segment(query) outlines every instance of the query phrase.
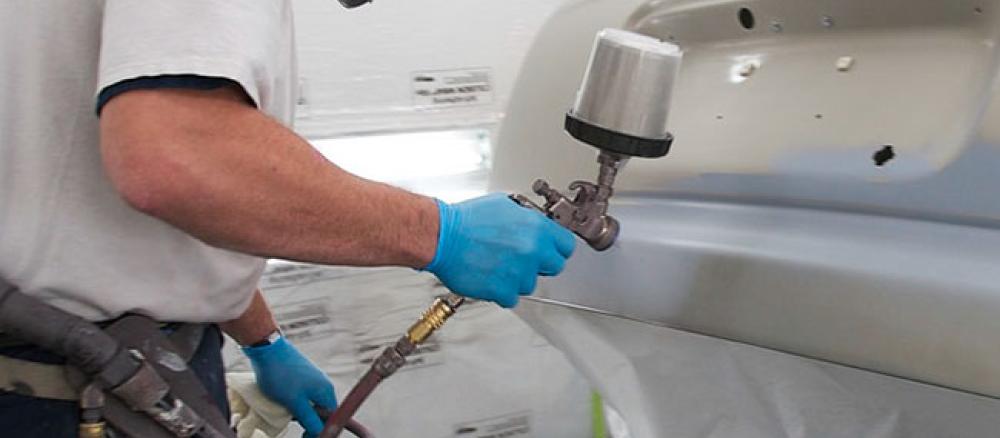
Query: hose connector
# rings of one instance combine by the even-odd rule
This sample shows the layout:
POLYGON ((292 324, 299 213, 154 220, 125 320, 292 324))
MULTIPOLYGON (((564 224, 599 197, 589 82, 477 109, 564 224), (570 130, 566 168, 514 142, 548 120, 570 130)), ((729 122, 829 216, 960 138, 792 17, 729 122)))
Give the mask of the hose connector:
POLYGON ((105 404, 105 396, 103 391, 96 383, 90 383, 81 390, 79 403, 80 411, 80 421, 78 431, 78 438, 106 438, 107 427, 103 419, 103 411, 105 404))
POLYGON ((464 302, 464 298, 458 296, 450 293, 447 297, 437 298, 429 309, 425 311, 421 318, 415 323, 410 328, 407 332, 407 339, 414 345, 419 345, 426 341, 435 331, 441 328, 450 317, 454 315, 459 306, 464 302))
POLYGON ((79 425, 78 438, 106 438, 106 424, 102 421, 94 423, 80 423, 79 425))

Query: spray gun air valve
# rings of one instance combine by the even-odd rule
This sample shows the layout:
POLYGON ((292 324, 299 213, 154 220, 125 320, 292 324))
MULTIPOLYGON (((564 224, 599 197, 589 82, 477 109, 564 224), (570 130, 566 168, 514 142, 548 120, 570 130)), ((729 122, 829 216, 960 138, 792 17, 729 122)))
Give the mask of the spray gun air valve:
POLYGON ((514 199, 522 205, 538 209, 556 222, 578 235, 594 249, 600 251, 608 249, 616 240, 620 227, 618 221, 607 214, 610 198, 613 194, 613 182, 618 171, 627 159, 617 154, 602 152, 597 160, 601 164, 597 184, 587 181, 574 181, 568 189, 576 192, 572 199, 550 187, 547 181, 540 179, 535 181, 532 188, 534 193, 544 198, 545 202, 543 206, 528 202, 522 196, 514 199))

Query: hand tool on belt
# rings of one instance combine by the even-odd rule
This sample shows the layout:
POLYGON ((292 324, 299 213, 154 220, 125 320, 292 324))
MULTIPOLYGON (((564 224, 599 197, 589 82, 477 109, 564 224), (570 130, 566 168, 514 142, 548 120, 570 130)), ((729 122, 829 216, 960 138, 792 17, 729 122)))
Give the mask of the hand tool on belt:
POLYGON ((67 367, 24 363, 12 358, 0 359, 8 371, 8 384, 17 389, 17 372, 27 376, 39 374, 52 381, 33 389, 51 390, 55 398, 71 398, 77 393, 81 408, 80 438, 103 438, 108 430, 106 420, 120 436, 150 438, 192 437, 205 438, 234 438, 235 434, 196 376, 186 365, 200 342, 205 326, 182 325, 168 338, 160 329, 160 324, 146 317, 129 315, 102 329, 94 324, 20 292, 18 288, 0 278, 0 330, 6 335, 66 358, 67 367))

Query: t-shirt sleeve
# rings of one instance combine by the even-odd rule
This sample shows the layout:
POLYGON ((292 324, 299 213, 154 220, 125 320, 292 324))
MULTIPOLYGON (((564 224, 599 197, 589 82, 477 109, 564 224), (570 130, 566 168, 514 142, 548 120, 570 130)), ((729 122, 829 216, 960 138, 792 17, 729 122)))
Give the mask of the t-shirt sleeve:
POLYGON ((225 78, 208 77, 196 75, 161 75, 163 76, 142 77, 121 81, 100 90, 96 100, 96 112, 99 116, 103 108, 111 99, 125 92, 142 89, 180 89, 211 90, 221 88, 235 84, 232 80, 225 78))
POLYGON ((284 1, 189 0, 152 1, 130 0, 107 0, 104 11, 98 80, 95 99, 109 87, 143 78, 158 77, 186 77, 195 76, 226 79, 239 85, 258 108, 283 119, 281 112, 287 106, 289 77, 293 64, 291 54, 290 6, 284 1))

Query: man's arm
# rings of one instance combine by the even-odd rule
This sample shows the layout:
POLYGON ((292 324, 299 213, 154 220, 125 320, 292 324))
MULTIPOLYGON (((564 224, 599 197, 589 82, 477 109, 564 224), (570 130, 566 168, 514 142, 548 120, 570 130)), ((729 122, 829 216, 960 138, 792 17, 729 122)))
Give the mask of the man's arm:
POLYGON ((101 148, 106 172, 124 199, 135 208, 160 219, 212 245, 261 256, 325 264, 365 266, 393 265, 427 269, 455 293, 512 307, 517 304, 519 296, 532 293, 539 275, 558 275, 575 248, 574 235, 538 212, 520 207, 501 193, 451 205, 349 174, 323 158, 305 141, 249 104, 241 88, 235 85, 213 90, 132 90, 116 96, 103 106, 101 122, 101 148))
POLYGON ((214 246, 257 255, 326 264, 367 266, 374 265, 394 265, 422 268, 434 259, 438 234, 438 210, 434 200, 354 176, 326 160, 299 136, 247 103, 241 88, 234 86, 213 90, 135 90, 117 96, 104 106, 101 117, 101 148, 106 170, 121 195, 134 208, 165 221, 214 246))
POLYGON ((219 324, 220 328, 242 346, 249 346, 264 340, 279 328, 269 308, 259 289, 255 293, 250 305, 244 313, 237 319, 219 324))

